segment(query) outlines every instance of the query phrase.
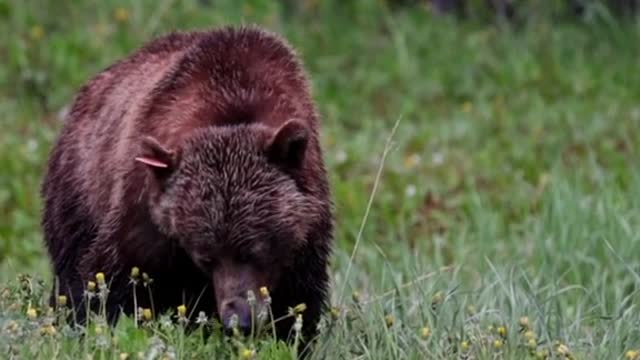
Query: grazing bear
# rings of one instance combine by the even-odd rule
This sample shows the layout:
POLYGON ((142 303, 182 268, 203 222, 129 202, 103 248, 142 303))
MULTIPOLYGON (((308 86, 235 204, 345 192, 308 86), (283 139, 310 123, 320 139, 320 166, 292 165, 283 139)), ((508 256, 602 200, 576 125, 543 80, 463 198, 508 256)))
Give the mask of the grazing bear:
MULTIPOLYGON (((261 305, 260 288, 265 285, 270 291, 274 319, 287 314, 288 308, 305 302, 303 334, 308 338, 313 335, 328 294, 328 262, 331 252, 333 225, 330 193, 319 141, 319 121, 303 67, 293 51, 280 37, 255 27, 225 28, 210 31, 173 33, 150 42, 135 53, 102 71, 79 91, 50 157, 42 189, 44 201, 43 224, 45 239, 54 270, 56 283, 51 302, 59 295, 68 295, 79 323, 86 319, 83 302, 86 285, 99 271, 105 274, 110 290, 105 310, 113 323, 121 312, 134 313, 134 290, 138 307, 153 308, 157 314, 185 303, 191 316, 202 311, 218 318, 228 328, 233 317, 241 330, 250 330, 252 317, 246 294, 252 289, 261 305), (137 267, 154 279, 150 289, 130 284, 131 267, 137 267)), ((287 337, 293 323, 291 318, 277 324, 278 337, 287 337)))

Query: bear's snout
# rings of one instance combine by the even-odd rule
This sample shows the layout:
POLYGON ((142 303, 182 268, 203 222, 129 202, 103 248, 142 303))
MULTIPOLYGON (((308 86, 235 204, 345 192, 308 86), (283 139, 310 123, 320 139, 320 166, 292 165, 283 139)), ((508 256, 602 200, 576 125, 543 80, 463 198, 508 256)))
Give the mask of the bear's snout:
POLYGON ((259 284, 266 284, 266 278, 251 265, 246 263, 240 263, 226 259, 220 260, 213 272, 213 282, 219 318, 226 332, 229 333, 233 331, 233 327, 237 327, 238 330, 246 335, 250 333, 252 328, 252 321, 254 321, 262 308, 262 302, 257 300, 259 284), (254 299, 250 302, 250 298, 254 299))
POLYGON ((232 335, 233 329, 235 326, 242 334, 247 335, 251 332, 252 314, 251 306, 248 304, 247 300, 240 297, 234 297, 234 298, 223 300, 220 306, 220 317, 225 331, 228 335, 232 335))

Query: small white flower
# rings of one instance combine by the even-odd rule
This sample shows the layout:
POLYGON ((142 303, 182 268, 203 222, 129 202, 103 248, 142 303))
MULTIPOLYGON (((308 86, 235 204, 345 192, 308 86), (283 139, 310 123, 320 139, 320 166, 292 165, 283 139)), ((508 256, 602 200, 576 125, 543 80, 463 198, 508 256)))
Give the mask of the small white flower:
POLYGON ((254 306, 256 303, 256 297, 253 291, 252 290, 248 290, 247 293, 247 302, 250 306, 254 306))
POLYGON ((303 323, 302 316, 303 315, 298 315, 296 318, 296 320, 294 326, 294 330, 297 334, 298 333, 301 331, 303 323))
POLYGON ((432 158, 432 163, 437 166, 442 164, 444 161, 444 155, 442 152, 438 151, 438 152, 433 153, 432 158))
POLYGON ((239 319, 237 314, 232 314, 229 321, 230 328, 233 328, 231 329, 237 328, 239 319))
POLYGON ((204 311, 200 311, 198 314, 198 315, 195 322, 197 323, 195 324, 204 324, 208 322, 208 319, 204 311))
POLYGON ((405 195, 410 198, 415 196, 417 191, 416 186, 412 184, 411 184, 407 186, 405 190, 405 195))
POLYGON ((418 153, 413 153, 404 158, 404 167, 407 169, 411 169, 416 167, 421 161, 421 157, 418 153))
POLYGON ((38 143, 35 139, 31 139, 27 141, 27 150, 32 153, 37 151, 38 147, 38 143))

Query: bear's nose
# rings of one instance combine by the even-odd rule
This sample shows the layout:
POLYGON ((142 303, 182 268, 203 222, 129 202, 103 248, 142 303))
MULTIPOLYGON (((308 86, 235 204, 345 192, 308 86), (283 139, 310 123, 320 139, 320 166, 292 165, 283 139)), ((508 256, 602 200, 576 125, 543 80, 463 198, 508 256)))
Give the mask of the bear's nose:
POLYGON ((231 299, 222 301, 220 312, 220 315, 224 328, 226 335, 232 335, 234 326, 244 335, 249 335, 251 329, 252 315, 251 308, 245 299, 238 297, 231 299))

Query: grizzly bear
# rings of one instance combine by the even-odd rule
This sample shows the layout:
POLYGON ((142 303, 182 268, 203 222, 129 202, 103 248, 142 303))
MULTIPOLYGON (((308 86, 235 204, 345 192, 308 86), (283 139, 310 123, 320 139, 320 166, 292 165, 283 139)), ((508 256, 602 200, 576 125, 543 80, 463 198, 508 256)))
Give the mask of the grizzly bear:
MULTIPOLYGON (((269 290, 274 319, 285 316, 291 307, 304 302, 303 336, 312 338, 328 296, 328 263, 332 248, 333 226, 332 203, 319 140, 319 119, 301 61, 283 38, 256 27, 227 27, 209 31, 173 33, 157 39, 99 73, 79 91, 52 151, 41 191, 44 199, 43 232, 56 277, 51 303, 60 295, 68 296, 77 322, 85 321, 85 286, 101 271, 110 287, 105 309, 110 321, 115 322, 120 313, 134 314, 134 290, 137 307, 153 308, 157 315, 185 304, 191 317, 201 311, 218 318, 225 328, 235 326, 247 332, 255 318, 246 296, 250 289, 263 307, 264 287, 269 290), (131 285, 130 273, 135 266, 154 280, 148 287, 131 285)), ((286 338, 291 331, 292 317, 276 323, 277 337, 286 338)))

